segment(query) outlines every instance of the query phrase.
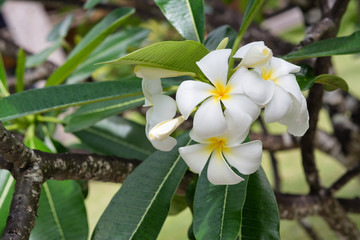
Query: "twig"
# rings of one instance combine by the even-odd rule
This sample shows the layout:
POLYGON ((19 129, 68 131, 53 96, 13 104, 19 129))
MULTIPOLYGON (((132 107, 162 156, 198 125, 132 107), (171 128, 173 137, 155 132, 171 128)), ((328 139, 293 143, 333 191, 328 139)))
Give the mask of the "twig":
POLYGON ((316 240, 321 240, 321 239, 312 227, 310 223, 304 218, 305 219, 302 219, 298 220, 299 225, 303 228, 311 239, 316 240))
POLYGON ((347 183, 355 176, 359 174, 360 174, 360 163, 357 164, 357 165, 349 170, 344 174, 335 182, 328 188, 328 191, 332 193, 332 194, 339 190, 340 189, 347 183))

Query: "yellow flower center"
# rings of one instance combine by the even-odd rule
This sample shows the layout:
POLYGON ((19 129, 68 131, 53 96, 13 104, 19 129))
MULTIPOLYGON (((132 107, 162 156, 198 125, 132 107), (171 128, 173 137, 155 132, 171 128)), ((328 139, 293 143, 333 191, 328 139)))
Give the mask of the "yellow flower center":
POLYGON ((224 138, 213 137, 208 140, 210 141, 209 148, 211 151, 216 150, 217 152, 221 152, 225 149, 227 149, 226 144, 226 139, 224 138))
POLYGON ((223 99, 223 100, 228 99, 230 98, 230 94, 231 90, 232 89, 230 85, 225 85, 220 81, 216 81, 214 85, 215 85, 215 89, 211 90, 210 93, 214 96, 216 101, 219 101, 223 99))
POLYGON ((275 77, 274 76, 273 70, 270 68, 271 69, 263 68, 261 70, 262 74, 262 78, 265 80, 271 80, 275 82, 275 83, 277 82, 275 77))

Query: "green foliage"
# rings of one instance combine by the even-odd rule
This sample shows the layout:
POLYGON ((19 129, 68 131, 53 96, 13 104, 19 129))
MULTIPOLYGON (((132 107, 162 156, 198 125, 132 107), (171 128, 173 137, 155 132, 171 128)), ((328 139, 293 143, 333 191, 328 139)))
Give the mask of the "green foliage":
POLYGON ((70 28, 71 24, 73 20, 73 17, 70 13, 64 20, 56 25, 51 31, 48 35, 47 40, 50 41, 57 41, 63 39, 67 34, 70 28))
POLYGON ((220 42, 225 38, 228 37, 229 39, 227 46, 228 47, 232 46, 233 45, 236 38, 236 33, 231 27, 227 25, 222 25, 224 26, 219 27, 211 32, 210 32, 205 41, 205 45, 209 51, 215 50, 220 42))
POLYGON ((57 110, 79 105, 109 100, 129 97, 138 95, 142 95, 141 86, 140 81, 108 81, 110 82, 90 83, 83 83, 79 84, 55 86, 39 89, 30 90, 19 93, 0 99, 0 104, 2 107, 0 114, 0 121, 4 121, 17 118, 31 114, 57 110))
POLYGON ((155 2, 159 7, 169 21, 185 39, 189 40, 193 40, 202 43, 204 42, 205 24, 204 5, 203 0, 155 0, 155 2))
POLYGON ((360 53, 360 31, 356 31, 352 35, 344 37, 339 37, 330 39, 322 40, 306 46, 300 49, 290 53, 282 57, 285 60, 296 60, 315 57, 323 57, 336 55, 360 53))
POLYGON ((139 166, 134 171, 125 181, 119 191, 114 197, 100 219, 94 231, 92 239, 96 240, 105 239, 113 239, 115 235, 119 239, 156 239, 157 236, 168 214, 171 200, 187 168, 187 166, 180 156, 177 150, 179 146, 190 145, 190 141, 187 133, 178 138, 178 144, 171 152, 164 152, 156 151, 139 166))
POLYGON ((25 69, 26 55, 23 49, 20 48, 18 52, 17 58, 16 73, 16 91, 19 92, 23 91, 24 89, 24 79, 25 69))
POLYGON ((190 76, 191 73, 202 74, 201 70, 197 67, 196 62, 203 58, 203 57, 210 52, 201 44, 191 40, 181 41, 178 42, 174 41, 162 42, 151 45, 138 50, 116 60, 108 62, 106 63, 119 64, 136 64, 168 69, 183 72, 188 72, 190 76))
POLYGON ((298 83, 301 90, 304 91, 310 89, 313 85, 315 81, 315 76, 313 72, 313 69, 308 65, 302 65, 301 68, 300 72, 296 73, 295 72, 296 79, 298 83))
POLYGON ((95 152, 107 155, 113 155, 130 159, 136 159, 143 160, 150 156, 155 149, 152 146, 145 135, 145 128, 137 123, 118 117, 113 117, 101 121, 92 127, 85 130, 79 131, 74 133, 82 142, 85 145, 95 152))
POLYGON ((196 188, 194 203, 194 223, 193 227, 196 239, 235 239, 239 234, 242 217, 242 210, 246 195, 246 189, 248 180, 248 176, 243 177, 245 180, 235 185, 214 185, 209 182, 207 176, 207 165, 203 170, 199 178, 196 188))
POLYGON ((56 85, 62 83, 76 68, 80 64, 90 55, 92 51, 102 43, 106 37, 115 31, 128 17, 134 13, 134 9, 130 8, 120 8, 115 10, 108 15, 87 34, 81 42, 77 45, 69 56, 68 60, 51 75, 47 81, 46 86, 56 85))
POLYGON ((243 240, 250 239, 280 239, 279 232, 279 215, 277 203, 272 189, 261 166, 255 173, 249 176, 247 187, 246 198, 245 205, 244 203, 242 214, 241 239, 243 240))
POLYGON ((102 2, 104 0, 87 0, 83 7, 85 9, 90 9, 94 7, 98 4, 102 2))
POLYGON ((345 91, 348 91, 348 86, 345 80, 338 76, 329 74, 324 74, 317 76, 315 79, 315 83, 318 83, 323 84, 324 89, 328 91, 332 91, 339 88, 345 91))
POLYGON ((4 230, 6 223, 6 219, 9 213, 10 205, 12 197, 14 190, 15 181, 13 177, 11 175, 9 171, 0 169, 0 219, 1 217, 0 226, 0 235, 4 230))
POLYGON ((61 46, 61 40, 58 40, 54 45, 47 48, 38 53, 28 57, 26 60, 26 67, 28 68, 35 67, 41 64, 46 61, 51 54, 61 46))

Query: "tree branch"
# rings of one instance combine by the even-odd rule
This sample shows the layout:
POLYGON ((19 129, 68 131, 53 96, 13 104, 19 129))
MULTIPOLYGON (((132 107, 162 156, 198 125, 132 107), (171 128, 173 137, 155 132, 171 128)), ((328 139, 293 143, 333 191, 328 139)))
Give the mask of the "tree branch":
POLYGON ((360 163, 357 164, 357 165, 349 170, 343 175, 335 182, 327 190, 333 194, 340 189, 347 183, 355 176, 359 174, 360 174, 360 163))

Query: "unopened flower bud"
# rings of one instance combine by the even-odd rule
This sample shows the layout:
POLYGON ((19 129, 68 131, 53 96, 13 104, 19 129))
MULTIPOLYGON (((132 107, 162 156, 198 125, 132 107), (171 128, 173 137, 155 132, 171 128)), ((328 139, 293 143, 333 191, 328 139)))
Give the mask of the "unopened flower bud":
POLYGON ((152 140, 163 140, 168 137, 171 133, 173 133, 175 129, 183 123, 185 119, 183 116, 181 116, 170 120, 164 121, 158 124, 150 130, 149 134, 149 138, 152 140))

